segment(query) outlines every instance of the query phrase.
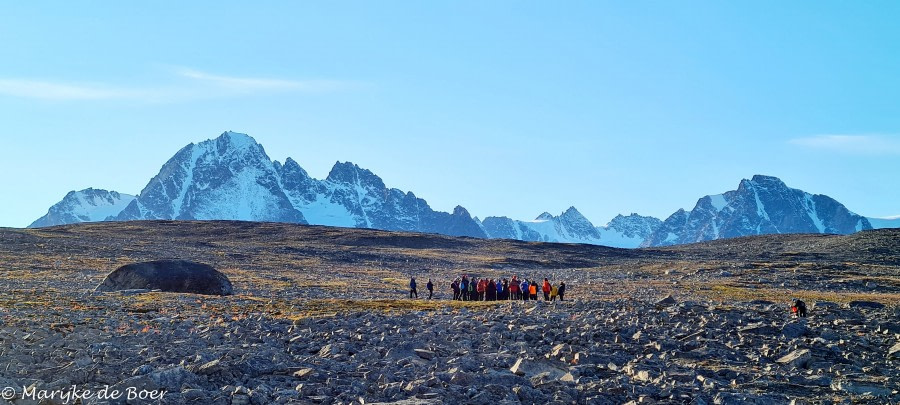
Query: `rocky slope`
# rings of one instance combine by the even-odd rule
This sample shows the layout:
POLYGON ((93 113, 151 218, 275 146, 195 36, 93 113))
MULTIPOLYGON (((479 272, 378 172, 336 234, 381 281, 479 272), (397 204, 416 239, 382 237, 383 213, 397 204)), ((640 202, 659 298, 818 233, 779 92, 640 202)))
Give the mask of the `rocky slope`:
POLYGON ((549 244, 270 223, 206 221, 140 221, 86 224, 36 230, 0 229, 0 363, 0 383, 22 395, 24 388, 37 390, 100 389, 164 390, 163 399, 131 403, 278 404, 282 403, 511 404, 563 403, 596 404, 647 403, 861 403, 884 404, 900 402, 900 230, 863 231, 852 235, 765 235, 662 248, 625 250, 586 245, 549 244), (108 272, 122 264, 174 256, 212 264, 234 282, 235 296, 218 297, 138 291, 103 293, 93 291, 108 272), (493 277, 518 276, 568 282, 567 302, 449 302, 449 281, 462 273, 493 277), (401 299, 410 275, 437 283, 435 301, 401 299), (791 296, 801 296, 809 305, 809 318, 790 318, 787 308, 791 296))
POLYGON ((737 190, 701 198, 691 211, 679 210, 673 214, 643 242, 641 246, 664 246, 751 235, 787 233, 822 233, 847 234, 873 228, 867 219, 852 212, 829 196, 809 194, 801 190, 789 188, 779 179, 769 176, 755 175, 751 180, 743 179, 737 190))

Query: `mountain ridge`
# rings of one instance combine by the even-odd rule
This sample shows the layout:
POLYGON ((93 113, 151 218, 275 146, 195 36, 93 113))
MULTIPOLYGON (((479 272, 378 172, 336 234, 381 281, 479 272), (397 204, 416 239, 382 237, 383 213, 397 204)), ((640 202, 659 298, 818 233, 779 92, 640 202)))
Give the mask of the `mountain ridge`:
POLYGON ((463 206, 457 206, 452 213, 436 211, 412 192, 389 187, 373 172, 354 163, 337 161, 324 179, 315 179, 290 156, 282 163, 270 158, 261 144, 248 135, 227 131, 216 138, 186 145, 172 156, 136 197, 101 189, 102 199, 92 205, 78 195, 94 195, 94 188, 71 193, 28 227, 109 220, 188 219, 225 219, 292 223, 433 233, 448 235, 549 242, 594 244, 618 247, 661 246, 752 234, 789 232, 842 233, 871 228, 872 224, 829 197, 789 188, 777 177, 758 175, 741 181, 737 190, 701 197, 692 211, 678 210, 665 220, 634 214, 618 215, 603 226, 595 226, 573 206, 556 216, 546 211, 530 221, 515 220, 504 216, 473 217, 463 206))
POLYGON ((868 219, 852 212, 835 200, 827 196, 809 193, 789 187, 775 176, 755 175, 750 179, 742 179, 737 189, 718 194, 701 197, 690 211, 680 209, 667 218, 641 245, 645 247, 681 244, 751 235, 789 233, 822 233, 845 234, 872 229, 868 219))

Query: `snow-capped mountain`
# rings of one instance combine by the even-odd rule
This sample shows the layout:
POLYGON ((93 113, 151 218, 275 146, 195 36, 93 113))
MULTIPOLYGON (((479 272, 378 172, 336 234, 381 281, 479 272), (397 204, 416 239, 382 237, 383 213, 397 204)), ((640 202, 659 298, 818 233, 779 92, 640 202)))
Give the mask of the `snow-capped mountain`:
MULTIPOLYGON (((37 227, 92 221, 115 220, 176 219, 266 221, 418 232, 486 238, 502 238, 532 241, 597 244, 616 247, 659 246, 766 233, 849 233, 873 228, 869 220, 853 213, 832 198, 789 188, 777 178, 757 175, 741 182, 737 190, 701 198, 692 211, 679 210, 664 221, 635 214, 615 216, 606 226, 596 227, 573 206, 556 217, 546 212, 530 222, 501 217, 473 218, 465 208, 458 206, 450 213, 432 210, 426 201, 409 192, 387 187, 379 176, 350 162, 337 162, 324 180, 314 179, 293 159, 287 158, 283 164, 270 159, 261 145, 246 134, 226 132, 217 138, 185 146, 166 162, 137 197, 106 190, 89 189, 71 192, 29 227, 37 227)), ((900 219, 878 219, 875 227, 900 227, 900 219)))
POLYGON ((425 200, 417 198, 414 194, 387 188, 382 180, 370 171, 351 163, 337 162, 325 180, 313 179, 293 159, 287 158, 284 164, 270 159, 261 145, 245 134, 227 132, 215 139, 186 146, 167 162, 136 198, 114 220, 169 219, 219 219, 284 222, 307 224, 440 233, 455 236, 486 237, 483 231, 464 208, 458 207, 451 213, 433 211, 425 200))
POLYGON ((120 220, 161 219, 219 219, 306 223, 302 213, 293 206, 282 188, 280 175, 262 147, 247 135, 230 132, 226 132, 216 139, 188 145, 175 154, 141 192, 115 219, 120 220))
POLYGON ((828 196, 810 194, 800 190, 787 187, 779 178, 768 176, 757 175, 748 180, 742 180, 737 190, 715 195, 710 195, 700 198, 692 211, 680 209, 664 221, 662 225, 643 242, 641 246, 663 246, 750 235, 781 233, 827 233, 846 234, 873 228, 866 218, 851 212, 841 204, 828 196))
POLYGON ((280 173, 284 190, 293 205, 304 214, 310 224, 390 230, 438 233, 456 236, 486 237, 477 223, 464 208, 458 206, 452 214, 432 210, 424 199, 417 198, 413 193, 386 187, 382 179, 370 171, 349 162, 337 162, 325 180, 312 179, 293 159, 287 159, 283 166, 275 164, 280 173))
POLYGON ((662 224, 662 220, 649 216, 643 216, 633 213, 627 216, 618 215, 610 221, 606 226, 596 227, 601 236, 601 244, 608 246, 626 248, 636 248, 662 224))
POLYGON ((90 188, 78 191, 71 191, 58 203, 50 207, 47 214, 34 221, 29 227, 42 227, 74 223, 103 221, 112 216, 116 216, 124 208, 136 198, 134 196, 106 190, 90 188))
POLYGON ((515 220, 505 217, 487 217, 482 221, 482 225, 490 238, 514 239, 528 241, 595 244, 613 247, 628 248, 636 248, 663 222, 657 218, 633 214, 626 216, 618 215, 605 226, 596 227, 575 208, 571 207, 557 217, 545 212, 532 221, 525 221, 515 220))
POLYGON ((534 221, 523 221, 515 220, 505 217, 487 217, 481 222, 489 238, 499 238, 532 241, 600 244, 601 236, 597 228, 575 208, 571 207, 559 216, 554 216, 546 212, 540 215, 534 221))
POLYGON ((870 223, 874 229, 891 228, 900 228, 900 216, 894 216, 896 217, 879 218, 875 218, 869 217, 867 218, 870 223))

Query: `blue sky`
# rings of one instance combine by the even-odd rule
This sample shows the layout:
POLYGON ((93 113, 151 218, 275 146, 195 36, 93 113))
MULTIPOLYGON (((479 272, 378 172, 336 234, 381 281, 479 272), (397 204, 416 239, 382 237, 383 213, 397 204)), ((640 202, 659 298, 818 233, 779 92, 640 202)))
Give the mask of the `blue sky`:
POLYGON ((891 1, 707 2, 506 1, 350 2, 162 2, 8 3, 0 10, 0 185, 0 226, 25 227, 71 190, 92 187, 137 194, 179 148, 232 130, 253 135, 274 159, 295 158, 313 177, 324 178, 336 160, 351 161, 380 175, 389 186, 413 191, 437 209, 450 210, 459 203, 478 216, 500 215, 529 220, 544 211, 558 213, 573 205, 599 226, 620 213, 634 212, 664 218, 679 208, 691 208, 699 197, 736 188, 740 180, 759 173, 777 176, 793 187, 831 196, 859 214, 877 216, 900 215, 900 24, 900 3, 891 1))

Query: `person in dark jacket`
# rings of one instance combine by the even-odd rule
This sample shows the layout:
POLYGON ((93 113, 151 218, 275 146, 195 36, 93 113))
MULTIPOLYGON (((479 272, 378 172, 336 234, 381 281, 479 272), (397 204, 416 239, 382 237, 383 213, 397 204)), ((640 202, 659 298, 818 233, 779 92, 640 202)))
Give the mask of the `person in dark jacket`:
POLYGON ((566 288, 566 286, 565 282, 561 282, 559 286, 558 287, 558 297, 560 301, 563 301, 566 288))
POLYGON ((496 284, 493 279, 490 279, 487 284, 486 287, 486 301, 495 301, 497 296, 497 289, 496 284))
POLYGON ((412 277, 409 284, 410 288, 410 298, 411 300, 415 294, 415 298, 418 298, 417 291, 416 281, 414 277, 412 277))
POLYGON ((458 280, 454 280, 451 284, 451 288, 453 292, 453 300, 459 300, 461 295, 461 293, 460 284, 458 280))
POLYGON ((434 287, 431 279, 429 279, 426 285, 426 289, 428 290, 429 294, 428 298, 429 300, 432 299, 433 295, 433 287, 434 287))
POLYGON ((806 317, 807 313, 807 309, 805 304, 802 300, 796 299, 795 300, 791 308, 793 313, 798 317, 806 317))

